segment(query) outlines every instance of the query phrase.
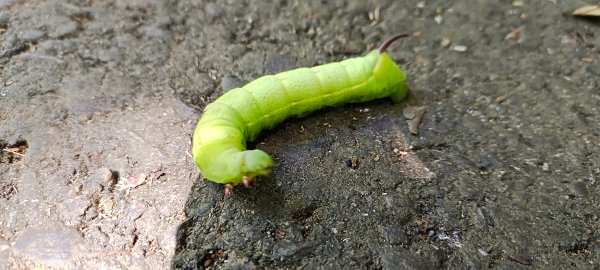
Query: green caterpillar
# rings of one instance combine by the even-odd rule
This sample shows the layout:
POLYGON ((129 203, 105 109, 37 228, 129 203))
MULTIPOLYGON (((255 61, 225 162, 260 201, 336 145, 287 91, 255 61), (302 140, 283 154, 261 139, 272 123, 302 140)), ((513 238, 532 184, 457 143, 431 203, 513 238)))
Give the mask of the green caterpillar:
POLYGON ((247 187, 251 185, 255 177, 270 174, 273 164, 272 158, 266 153, 260 150, 246 150, 246 142, 255 140, 261 131, 272 128, 289 117, 302 117, 323 107, 336 106, 348 103, 364 102, 389 96, 395 101, 400 101, 406 96, 408 88, 405 82, 405 75, 385 52, 388 46, 396 40, 409 35, 400 33, 386 40, 379 48, 362 57, 351 58, 338 62, 307 68, 301 68, 272 75, 267 75, 257 79, 240 88, 232 89, 207 106, 194 132, 192 151, 196 163, 205 179, 226 185, 225 190, 226 195, 231 195, 234 186, 242 183, 247 187))

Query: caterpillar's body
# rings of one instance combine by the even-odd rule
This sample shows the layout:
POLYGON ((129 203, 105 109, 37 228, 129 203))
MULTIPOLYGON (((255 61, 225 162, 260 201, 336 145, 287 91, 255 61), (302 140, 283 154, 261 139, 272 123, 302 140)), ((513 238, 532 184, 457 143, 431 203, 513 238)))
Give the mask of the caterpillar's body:
POLYGON ((395 40, 406 35, 398 35, 391 38, 382 45, 379 50, 375 50, 362 57, 358 57, 310 68, 301 68, 259 78, 242 87, 231 90, 206 107, 204 113, 195 130, 193 138, 193 157, 205 179, 227 185, 226 192, 230 194, 232 187, 243 182, 246 186, 256 176, 270 174, 273 163, 271 156, 260 150, 246 150, 246 142, 255 140, 261 131, 272 128, 289 117, 302 117, 323 107, 336 106, 348 103, 363 102, 379 98, 390 97, 395 101, 403 100, 408 90, 405 81, 405 75, 385 52, 388 45, 395 40))

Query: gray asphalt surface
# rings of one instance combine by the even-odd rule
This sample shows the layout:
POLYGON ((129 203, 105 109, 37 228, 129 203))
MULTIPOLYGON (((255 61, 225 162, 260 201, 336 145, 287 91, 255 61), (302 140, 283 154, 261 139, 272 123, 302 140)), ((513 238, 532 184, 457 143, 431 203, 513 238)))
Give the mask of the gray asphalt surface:
POLYGON ((0 0, 0 243, 0 269, 196 269, 598 269, 600 262, 600 139, 600 22, 595 19, 579 19, 568 14, 589 1, 356 1, 351 3, 318 1, 140 1, 36 1, 0 0), (276 163, 273 174, 250 189, 236 189, 233 197, 223 197, 223 186, 203 181, 190 156, 190 136, 203 107, 222 93, 261 76, 298 67, 312 66, 360 55, 372 49, 387 37, 404 31, 412 36, 390 47, 389 54, 407 73, 411 91, 407 100, 397 105, 388 100, 325 109, 303 119, 290 119, 249 146, 262 149, 273 155, 276 163), (421 121, 406 119, 420 109, 425 111, 421 121), (417 135, 410 132, 409 122, 420 122, 417 135))

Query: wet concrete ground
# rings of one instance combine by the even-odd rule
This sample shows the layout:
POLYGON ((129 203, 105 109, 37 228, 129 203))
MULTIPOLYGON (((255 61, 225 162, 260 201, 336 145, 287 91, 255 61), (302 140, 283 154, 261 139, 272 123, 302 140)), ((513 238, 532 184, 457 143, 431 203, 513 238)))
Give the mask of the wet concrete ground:
POLYGON ((248 1, 0 1, 0 233, 0 269, 162 269, 166 268, 261 269, 595 269, 599 267, 600 227, 600 143, 600 23, 593 19, 577 19, 567 14, 587 1, 401 1, 358 1, 348 4, 319 1, 283 1, 276 3, 248 1), (389 53, 407 73, 411 92, 407 101, 397 104, 384 100, 324 110, 302 119, 293 119, 266 133, 252 146, 271 153, 276 162, 273 174, 249 190, 237 189, 233 197, 223 198, 223 186, 203 181, 190 156, 190 136, 204 106, 225 91, 261 76, 297 67, 317 65, 363 54, 387 37, 403 31, 412 36, 391 47, 389 53), (406 114, 417 106, 426 110, 417 135, 411 134, 406 114))

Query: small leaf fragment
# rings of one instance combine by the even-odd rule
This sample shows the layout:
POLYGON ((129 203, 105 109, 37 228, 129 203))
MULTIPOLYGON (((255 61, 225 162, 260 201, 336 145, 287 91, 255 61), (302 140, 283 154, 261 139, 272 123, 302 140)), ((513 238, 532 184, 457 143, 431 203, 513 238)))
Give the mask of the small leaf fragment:
POLYGON ((421 122, 426 110, 426 107, 412 107, 412 106, 403 110, 403 116, 410 121, 408 122, 409 130, 413 135, 417 135, 418 133, 418 128, 421 122))
POLYGON ((600 16, 600 5, 587 5, 576 9, 573 13, 572 15, 577 16, 600 16))
POLYGON ((124 178, 119 181, 116 186, 118 190, 127 190, 141 185, 146 181, 147 177, 147 175, 143 173, 132 174, 129 178, 124 178))

